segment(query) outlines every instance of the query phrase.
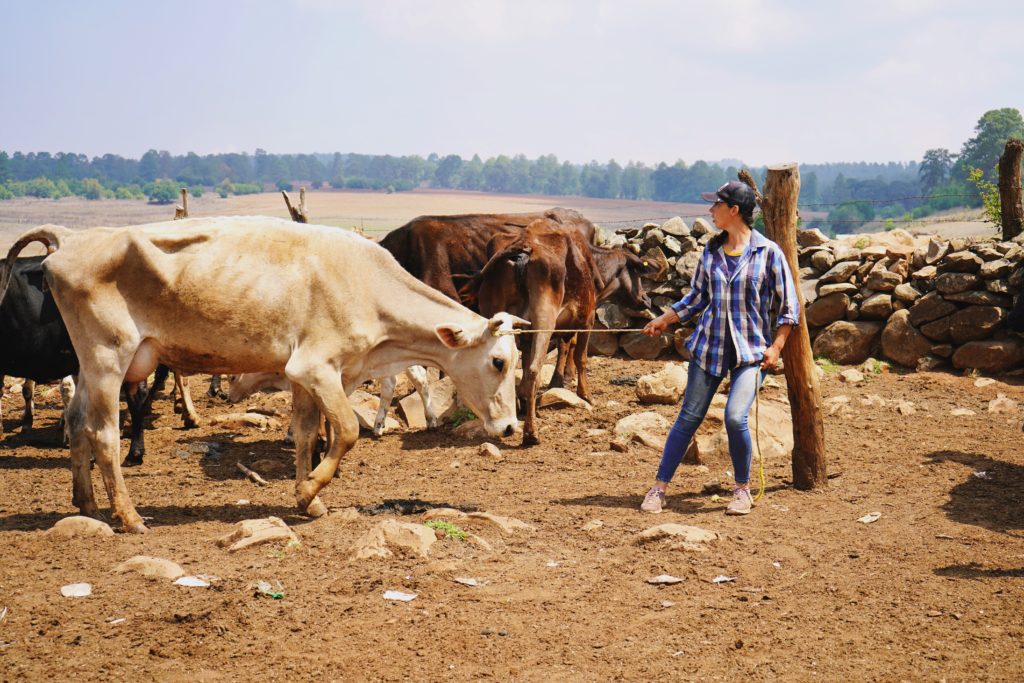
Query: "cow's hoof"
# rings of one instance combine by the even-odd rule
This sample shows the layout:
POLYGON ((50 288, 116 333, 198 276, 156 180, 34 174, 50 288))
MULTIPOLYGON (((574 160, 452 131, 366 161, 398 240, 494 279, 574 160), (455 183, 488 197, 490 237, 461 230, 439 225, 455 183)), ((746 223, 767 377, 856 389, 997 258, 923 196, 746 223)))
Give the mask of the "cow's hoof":
POLYGON ((188 418, 183 418, 183 429, 194 429, 199 427, 200 425, 198 421, 188 418))
POLYGON ((135 467, 143 465, 143 455, 133 455, 129 454, 124 460, 121 465, 121 467, 135 467))
POLYGON ((143 534, 148 533, 149 529, 145 525, 143 522, 139 521, 131 524, 122 525, 122 528, 125 533, 139 534, 143 534))
POLYGON ((317 496, 306 508, 305 513, 312 518, 318 518, 328 513, 328 509, 317 496))
POLYGON ((540 444, 539 438, 534 434, 528 433, 524 433, 522 444, 522 446, 527 447, 534 446, 540 444))

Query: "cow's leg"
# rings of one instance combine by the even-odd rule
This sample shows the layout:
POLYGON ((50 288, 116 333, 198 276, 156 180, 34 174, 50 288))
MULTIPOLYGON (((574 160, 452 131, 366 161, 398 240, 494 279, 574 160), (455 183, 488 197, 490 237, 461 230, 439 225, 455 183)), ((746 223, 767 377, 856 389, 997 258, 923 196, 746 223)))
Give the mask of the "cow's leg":
MULTIPOLYGON (((587 367, 589 339, 590 332, 580 332, 574 337, 575 341, 575 347, 573 350, 573 357, 577 378, 576 392, 579 397, 591 403, 592 399, 590 394, 587 367)), ((592 323, 585 325, 585 329, 592 327, 592 323)))
MULTIPOLYGON (((542 332, 535 335, 527 335, 532 337, 527 356, 523 359, 523 376, 517 391, 523 408, 524 418, 524 427, 523 446, 530 446, 540 443, 536 428, 536 392, 542 366, 550 344, 551 332, 542 332)), ((530 317, 535 329, 544 330, 554 329, 557 307, 551 302, 538 301, 532 308, 530 317)))
POLYGON ((36 383, 33 380, 25 379, 22 385, 22 396, 24 400, 24 406, 21 427, 22 431, 33 427, 34 418, 34 396, 36 383))
POLYGON ((428 429, 436 429, 439 420, 431 401, 429 387, 429 377, 426 368, 417 365, 409 367, 405 372, 412 384, 421 397, 428 429))
POLYGON ((132 467, 142 465, 145 453, 144 434, 144 423, 146 415, 146 407, 149 403, 148 398, 147 382, 145 380, 135 383, 125 383, 123 388, 130 418, 130 446, 128 454, 122 463, 121 467, 132 467))
POLYGON ((153 385, 148 389, 143 407, 143 415, 148 416, 152 411, 152 404, 154 399, 158 393, 162 393, 165 389, 166 383, 170 370, 166 365, 159 364, 154 373, 153 385))
POLYGON ((291 381, 304 387, 313 398, 329 424, 332 432, 332 441, 327 453, 319 465, 303 479, 297 480, 296 496, 299 509, 312 516, 318 516, 326 512, 326 508, 317 498, 318 492, 331 481, 340 463, 341 458, 352 446, 358 438, 359 429, 357 420, 344 391, 339 370, 330 366, 314 356, 303 358, 293 356, 286 368, 286 373, 291 381))
POLYGON ((572 349, 572 338, 568 338, 560 337, 557 342, 558 346, 558 352, 555 370, 552 375, 548 388, 564 388, 566 384, 566 375, 568 359, 570 358, 572 349))
POLYGON ((90 390, 85 410, 85 422, 83 430, 90 444, 97 466, 101 473, 114 516, 126 532, 143 533, 147 530, 132 503, 123 478, 119 461, 120 436, 117 424, 121 371, 113 370, 87 382, 90 390))
POLYGON ((379 407, 375 419, 372 431, 373 436, 377 437, 381 436, 383 432, 388 410, 392 402, 397 384, 397 377, 393 375, 381 380, 381 391, 379 407))
POLYGON ((69 375, 62 379, 60 385, 60 392, 62 400, 63 409, 58 425, 63 434, 63 444, 67 447, 70 443, 70 434, 67 424, 67 417, 70 404, 76 392, 76 382, 74 376, 69 375))
POLYGON ((73 491, 72 503, 83 515, 100 519, 99 511, 95 499, 91 475, 91 463, 93 459, 92 445, 85 432, 85 422, 88 388, 80 376, 75 393, 72 397, 65 412, 65 429, 70 449, 73 491))
POLYGON ((181 413, 184 429, 191 429, 199 426, 199 419, 194 406, 190 392, 188 377, 179 372, 174 371, 174 379, 176 392, 181 399, 182 405, 181 413))
POLYGON ((221 389, 221 382, 222 376, 219 374, 215 374, 211 376, 209 387, 207 393, 208 397, 216 397, 227 401, 227 394, 221 389))
MULTIPOLYGON (((321 415, 316 402, 310 393, 298 384, 293 382, 293 409, 291 423, 291 430, 295 446, 296 486, 308 479, 312 468, 312 456, 317 442, 321 415)), ((327 510, 321 501, 314 496, 304 506, 302 500, 298 500, 299 509, 314 517, 323 515, 327 510)))
POLYGON ((5 375, 0 374, 0 436, 4 433, 3 421, 2 416, 2 405, 4 394, 5 384, 5 375))

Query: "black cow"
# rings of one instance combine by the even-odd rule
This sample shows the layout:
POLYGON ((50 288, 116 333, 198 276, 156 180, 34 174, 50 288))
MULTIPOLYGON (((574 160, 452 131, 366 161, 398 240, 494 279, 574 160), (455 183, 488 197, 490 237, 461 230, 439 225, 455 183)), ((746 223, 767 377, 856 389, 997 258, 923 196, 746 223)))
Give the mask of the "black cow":
MULTIPOLYGON (((8 292, 0 305, 0 384, 6 375, 27 379, 22 390, 26 402, 21 428, 32 427, 34 408, 32 390, 35 382, 52 382, 78 373, 78 360, 66 328, 51 294, 44 286, 42 266, 44 256, 17 258, 8 292)), ((145 382, 133 387, 125 387, 126 400, 131 418, 131 446, 124 465, 141 464, 145 449, 143 435, 143 419, 148 408, 146 387, 145 382)))

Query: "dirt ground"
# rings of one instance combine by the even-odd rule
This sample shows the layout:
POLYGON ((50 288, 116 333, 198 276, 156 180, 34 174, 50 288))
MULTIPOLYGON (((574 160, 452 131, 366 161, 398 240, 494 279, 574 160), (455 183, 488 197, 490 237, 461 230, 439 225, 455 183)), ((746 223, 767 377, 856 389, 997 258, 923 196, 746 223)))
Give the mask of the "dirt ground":
MULTIPOLYGON (((499 458, 479 454, 480 440, 458 437, 448 427, 432 432, 395 431, 376 440, 365 435, 345 458, 338 478, 320 495, 332 513, 312 521, 293 510, 292 449, 283 444, 284 429, 231 431, 207 426, 185 431, 166 400, 157 400, 144 466, 126 470, 127 485, 151 529, 148 535, 56 540, 44 531, 72 513, 67 452, 58 444, 56 392, 45 398, 34 428, 16 433, 21 397, 4 399, 6 437, 0 446, 0 622, 0 680, 214 681, 225 680, 748 680, 1017 681, 1024 678, 1021 639, 1024 634, 1024 460, 1021 414, 991 414, 986 406, 999 393, 1024 401, 1021 378, 1006 378, 979 389, 972 377, 935 373, 870 375, 861 386, 848 386, 829 373, 822 381, 824 397, 847 396, 852 410, 826 418, 829 485, 811 493, 793 489, 788 461, 766 462, 767 493, 748 518, 727 517, 703 485, 726 480, 727 461, 681 466, 662 516, 642 515, 637 508, 658 464, 659 453, 637 444, 626 454, 609 450, 610 434, 592 434, 641 409, 629 380, 664 364, 597 357, 591 361, 595 411, 543 409, 541 445, 524 450, 508 439, 499 458), (491 551, 450 537, 436 542, 427 558, 350 559, 355 539, 384 519, 418 522, 420 515, 353 516, 349 510, 400 498, 478 509, 522 520, 536 529, 503 536, 494 525, 459 524, 490 542, 491 551), (272 515, 283 518, 301 538, 299 547, 261 546, 231 554, 214 543, 240 520, 272 515), (110 570, 137 553, 174 560, 189 573, 215 576, 211 588, 188 588, 110 570), (638 532, 663 522, 695 525, 722 535, 702 551, 669 541, 637 543, 638 532), (234 465, 271 459, 281 466, 265 488, 247 481, 234 465), (90 598, 64 598, 59 589, 75 581, 93 584, 90 598), (256 581, 281 582, 283 599, 255 595, 256 581), (218 457, 189 454, 187 447, 198 442, 224 444, 218 457), (664 573, 686 579, 677 585, 651 586, 646 580, 664 573), (383 599, 386 589, 418 594, 408 604, 383 599), (917 413, 905 417, 892 408, 900 399, 914 402, 917 413), (871 511, 882 514, 872 525, 856 522, 871 511), (461 585, 455 577, 474 577, 480 586, 461 585), (954 408, 968 408, 976 414, 954 418, 954 408)), ((202 394, 196 404, 206 419, 233 409, 202 394)), ((96 471, 97 500, 107 505, 96 471)), ((652 408, 673 419, 674 406, 652 408)), ((786 391, 766 388, 768 399, 786 391)))

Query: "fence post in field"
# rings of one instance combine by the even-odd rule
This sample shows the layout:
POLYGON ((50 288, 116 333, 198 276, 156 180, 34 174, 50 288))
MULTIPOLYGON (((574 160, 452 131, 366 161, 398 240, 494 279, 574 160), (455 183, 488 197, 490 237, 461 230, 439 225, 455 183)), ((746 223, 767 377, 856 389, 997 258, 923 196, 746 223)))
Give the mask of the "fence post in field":
POLYGON ((306 210, 305 189, 303 186, 300 190, 300 198, 298 207, 293 207, 287 192, 282 190, 283 197, 290 215, 295 222, 304 223, 308 223, 308 215, 306 210))
POLYGON ((1024 228, 1024 208, 1021 196, 1021 160, 1024 149, 1024 142, 1017 138, 1010 138, 1006 144, 998 163, 998 185, 1001 207, 1002 240, 1008 241, 1020 234, 1024 228))
POLYGON ((823 420, 821 409, 821 392, 805 317, 805 303, 800 288, 797 243, 796 239, 800 177, 797 163, 768 166, 763 196, 758 192, 752 177, 744 170, 739 178, 755 189, 763 213, 766 235, 781 247, 793 276, 801 306, 800 323, 791 333, 782 354, 793 423, 794 443, 792 458, 793 483, 796 489, 807 490, 824 486, 827 480, 823 420))
POLYGON ((182 219, 188 217, 188 206, 187 202, 188 196, 188 192, 187 188, 181 188, 180 191, 181 199, 181 203, 175 210, 174 220, 182 219))

